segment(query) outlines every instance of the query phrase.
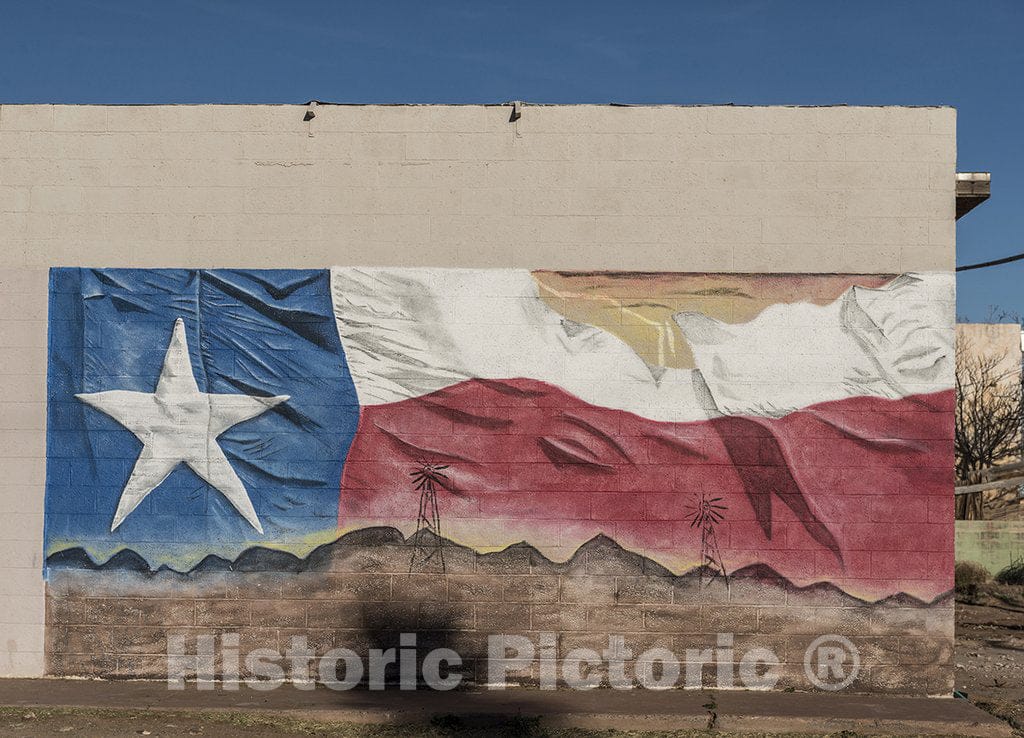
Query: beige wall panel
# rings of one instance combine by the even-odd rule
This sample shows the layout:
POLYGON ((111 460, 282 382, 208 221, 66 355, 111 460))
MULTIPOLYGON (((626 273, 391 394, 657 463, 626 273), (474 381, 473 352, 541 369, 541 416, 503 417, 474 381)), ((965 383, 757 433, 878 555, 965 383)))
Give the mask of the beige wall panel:
POLYGON ((45 404, 47 267, 55 266, 212 267, 326 267, 334 264, 672 271, 885 272, 952 269, 954 262, 955 111, 947 108, 827 108, 524 106, 521 120, 510 122, 510 106, 316 106, 314 119, 305 123, 306 106, 97 106, 3 105, 0 109, 0 343, 5 359, 0 375, 0 545, 5 551, 0 674, 37 676, 43 669, 43 586, 41 571, 45 404))

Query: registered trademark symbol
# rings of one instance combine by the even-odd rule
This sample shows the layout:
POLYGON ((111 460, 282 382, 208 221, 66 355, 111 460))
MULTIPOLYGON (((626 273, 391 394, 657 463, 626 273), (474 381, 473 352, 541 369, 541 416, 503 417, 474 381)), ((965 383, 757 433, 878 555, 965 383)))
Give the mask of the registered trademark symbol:
POLYGON ((860 671, 860 657, 858 648, 846 637, 834 634, 828 634, 816 638, 805 651, 804 666, 805 675, 812 684, 822 690, 833 691, 842 690, 854 682, 860 671))

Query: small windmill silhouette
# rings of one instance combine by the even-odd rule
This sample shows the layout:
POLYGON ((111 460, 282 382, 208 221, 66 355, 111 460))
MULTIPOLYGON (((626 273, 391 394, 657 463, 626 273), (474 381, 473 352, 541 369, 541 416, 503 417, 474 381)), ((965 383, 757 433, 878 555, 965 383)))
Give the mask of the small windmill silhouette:
POLYGON ((413 541, 415 546, 410 563, 410 574, 418 563, 422 565, 428 563, 435 555, 439 556, 442 571, 445 571, 445 566, 440 518, 437 501, 437 487, 445 487, 444 482, 448 477, 443 471, 449 466, 422 462, 410 474, 414 484, 414 491, 420 491, 418 516, 413 541))
POLYGON ((720 575, 724 578, 728 586, 728 577, 717 541, 716 526, 724 520, 724 514, 728 508, 722 504, 723 497, 708 498, 706 493, 701 492, 697 503, 688 507, 693 512, 690 518, 691 528, 699 527, 701 535, 701 565, 699 569, 699 577, 702 585, 706 571, 711 570, 711 580, 720 575))

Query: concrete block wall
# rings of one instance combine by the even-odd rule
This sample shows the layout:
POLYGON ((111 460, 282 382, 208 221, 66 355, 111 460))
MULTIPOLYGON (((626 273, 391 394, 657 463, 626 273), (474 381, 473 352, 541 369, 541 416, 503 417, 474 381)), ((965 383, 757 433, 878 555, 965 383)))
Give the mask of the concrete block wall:
POLYGON ((5 552, 0 621, 6 635, 0 670, 9 675, 39 675, 44 669, 44 586, 41 575, 45 404, 47 268, 54 266, 193 267, 324 267, 332 264, 661 271, 896 273, 954 268, 955 112, 944 108, 805 108, 526 106, 522 119, 510 123, 508 106, 318 106, 307 123, 304 106, 18 106, 0 105, 0 300, 0 347, 7 359, 0 371, 1 544, 5 552))
POLYGON ((3 106, 0 115, 4 246, 12 267, 88 264, 99 266, 262 266, 319 267, 327 263, 433 266, 732 271, 897 272, 952 268, 956 113, 946 108, 811 108, 528 106, 521 120, 509 124, 507 106, 319 106, 312 121, 303 122, 305 108, 294 106, 93 107, 61 106, 3 106))
MULTIPOLYGON (((164 679, 167 675, 166 647, 170 637, 181 639, 185 654, 179 673, 186 678, 209 675, 198 658, 200 637, 237 636, 241 654, 238 672, 243 680, 255 676, 243 661, 257 647, 284 654, 295 637, 304 638, 316 656, 344 647, 361 656, 373 649, 399 648, 401 633, 416 633, 419 660, 432 648, 452 648, 463 660, 456 670, 465 685, 489 684, 489 637, 498 634, 528 639, 538 651, 547 638, 561 660, 576 648, 600 653, 610 648, 610 638, 621 637, 630 654, 624 658, 627 680, 635 673, 638 657, 649 649, 665 649, 681 659, 679 686, 694 663, 704 687, 744 686, 740 663, 754 649, 769 649, 778 659, 774 689, 815 689, 805 674, 804 657, 810 643, 823 633, 849 633, 861 659, 856 691, 947 695, 952 685, 953 599, 928 608, 910 602, 868 605, 837 590, 799 590, 780 580, 751 575, 705 581, 694 575, 674 577, 654 562, 624 551, 607 539, 592 541, 567 563, 553 564, 527 545, 483 555, 455 545, 447 548, 445 570, 437 562, 409 573, 409 548, 400 538, 378 530, 378 541, 344 539, 321 550, 313 569, 300 573, 204 572, 189 574, 62 570, 49 582, 54 591, 47 614, 48 672, 55 675, 164 679), (696 654, 719 646, 718 633, 732 636, 727 655, 696 654)), ((508 683, 536 686, 541 678, 536 661, 509 669, 508 683)), ((222 646, 216 641, 211 654, 217 674, 225 672, 222 646)), ((602 663, 586 673, 609 682, 608 666, 602 663)), ((397 668, 385 672, 388 684, 397 682, 397 668)))
POLYGON ((957 520, 955 524, 956 560, 960 562, 972 562, 981 565, 994 575, 1014 563, 1024 559, 1024 521, 1013 519, 1004 520, 957 520))

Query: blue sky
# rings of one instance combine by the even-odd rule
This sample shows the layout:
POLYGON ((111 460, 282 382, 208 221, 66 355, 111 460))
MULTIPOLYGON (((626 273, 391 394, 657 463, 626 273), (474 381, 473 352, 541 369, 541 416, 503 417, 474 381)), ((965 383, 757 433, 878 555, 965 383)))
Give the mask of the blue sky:
MULTIPOLYGON (((312 99, 340 102, 571 102, 806 104, 947 104, 959 108, 959 170, 992 170, 994 198, 959 223, 959 263, 969 263, 1024 251, 1024 42, 1024 4, 1018 0, 924 0, 837 2, 818 0, 744 0, 713 2, 618 0, 489 2, 485 0, 302 0, 37 0, 5 3, 0 24, 0 102, 123 103, 256 102, 299 103, 312 99)), ((1024 262, 960 275, 958 313, 975 320, 984 319, 991 304, 1024 314, 1024 262)))

